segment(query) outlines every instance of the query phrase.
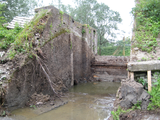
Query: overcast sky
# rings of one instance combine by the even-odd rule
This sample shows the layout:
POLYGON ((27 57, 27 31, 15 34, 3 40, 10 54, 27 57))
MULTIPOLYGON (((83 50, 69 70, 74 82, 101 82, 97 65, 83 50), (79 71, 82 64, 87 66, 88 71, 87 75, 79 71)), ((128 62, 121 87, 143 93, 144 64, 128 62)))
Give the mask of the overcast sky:
MULTIPOLYGON (((125 31, 124 35, 122 32, 120 35, 117 35, 117 40, 121 40, 124 36, 127 37, 131 37, 132 33, 133 20, 133 16, 130 13, 132 9, 135 5, 134 0, 96 0, 100 3, 104 3, 110 7, 110 9, 115 10, 113 11, 118 11, 120 14, 122 19, 122 23, 119 25, 118 25, 120 30, 121 30, 125 31)), ((68 4, 72 6, 74 6, 74 4, 73 0, 61 0, 62 3, 66 5, 68 4)), ((43 4, 48 5, 49 5, 49 2, 50 4, 52 0, 46 0, 44 1, 45 3, 43 4)), ((55 0, 53 0, 54 2, 55 0)), ((55 1, 59 1, 57 0, 55 1)))

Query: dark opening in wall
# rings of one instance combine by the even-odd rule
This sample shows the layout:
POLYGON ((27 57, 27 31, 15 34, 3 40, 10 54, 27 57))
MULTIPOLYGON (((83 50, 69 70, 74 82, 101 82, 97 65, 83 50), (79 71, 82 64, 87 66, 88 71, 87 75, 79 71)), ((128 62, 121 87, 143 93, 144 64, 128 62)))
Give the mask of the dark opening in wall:
POLYGON ((72 19, 73 24, 74 22, 74 20, 72 19))
POLYGON ((96 32, 94 29, 93 31, 94 35, 96 32))
POLYGON ((74 85, 77 85, 78 83, 78 81, 76 80, 74 80, 74 85))

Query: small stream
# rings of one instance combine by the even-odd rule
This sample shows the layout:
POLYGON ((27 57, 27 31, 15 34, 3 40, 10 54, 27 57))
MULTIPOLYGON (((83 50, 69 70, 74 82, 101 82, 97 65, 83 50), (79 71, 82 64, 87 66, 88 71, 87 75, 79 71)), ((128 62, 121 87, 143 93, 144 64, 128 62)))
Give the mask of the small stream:
POLYGON ((32 108, 25 108, 16 110, 12 112, 12 114, 11 118, 4 118, 1 120, 106 120, 111 116, 111 112, 113 108, 113 104, 115 99, 115 95, 117 90, 120 85, 120 83, 105 82, 98 82, 94 83, 88 83, 80 84, 71 88, 69 91, 68 95, 69 101, 68 103, 60 107, 46 113, 41 114, 39 115, 33 112, 32 108))

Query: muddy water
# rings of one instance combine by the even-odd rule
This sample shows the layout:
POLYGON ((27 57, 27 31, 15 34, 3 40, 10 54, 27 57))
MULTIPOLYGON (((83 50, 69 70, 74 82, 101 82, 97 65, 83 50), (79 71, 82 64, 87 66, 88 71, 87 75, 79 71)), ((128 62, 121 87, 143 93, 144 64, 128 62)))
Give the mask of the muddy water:
POLYGON ((14 111, 13 112, 12 120, 14 119, 15 120, 106 120, 110 117, 111 113, 111 111, 113 108, 113 103, 115 99, 115 95, 117 90, 120 85, 120 83, 102 82, 98 82, 100 83, 90 83, 82 84, 75 86, 72 88, 70 90, 69 95, 68 93, 69 102, 63 106, 60 107, 46 113, 41 114, 39 115, 33 112, 34 111, 30 108, 21 109, 14 111))

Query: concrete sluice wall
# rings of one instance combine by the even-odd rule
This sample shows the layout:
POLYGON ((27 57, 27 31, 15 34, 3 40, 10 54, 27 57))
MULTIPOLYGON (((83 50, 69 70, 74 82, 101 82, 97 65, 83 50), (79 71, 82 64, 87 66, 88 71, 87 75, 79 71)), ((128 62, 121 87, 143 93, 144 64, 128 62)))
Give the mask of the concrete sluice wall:
POLYGON ((94 57, 94 54, 97 53, 97 37, 96 30, 90 27, 88 29, 87 25, 83 25, 73 20, 69 15, 65 14, 60 14, 60 11, 52 6, 48 6, 36 10, 37 14, 41 9, 49 9, 45 20, 40 20, 44 25, 44 29, 42 33, 37 33, 34 31, 35 38, 31 41, 39 44, 32 47, 32 52, 36 54, 33 58, 29 58, 27 53, 21 53, 17 54, 13 59, 8 59, 7 55, 10 49, 10 48, 6 51, 1 51, 2 54, 0 59, 1 85, 1 94, 0 101, 1 105, 11 110, 28 105, 31 98, 34 93, 39 94, 49 95, 51 97, 58 97, 51 88, 52 85, 56 93, 60 96, 72 86, 74 85, 74 80, 77 83, 86 81, 90 77, 91 73, 90 65, 91 61, 94 57), (81 34, 83 29, 86 33, 81 34), (37 40, 37 34, 40 34, 37 40), (37 59, 36 55, 38 57, 38 61, 37 59))
POLYGON ((119 82, 123 79, 126 79, 127 77, 127 64, 129 60, 129 57, 113 56, 96 56, 94 60, 92 62, 92 66, 91 66, 93 74, 92 74, 95 79, 99 81, 104 81, 119 82))

